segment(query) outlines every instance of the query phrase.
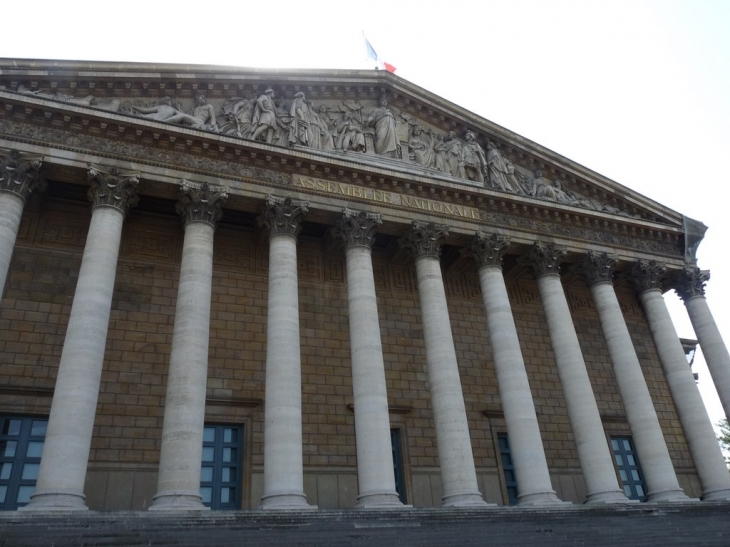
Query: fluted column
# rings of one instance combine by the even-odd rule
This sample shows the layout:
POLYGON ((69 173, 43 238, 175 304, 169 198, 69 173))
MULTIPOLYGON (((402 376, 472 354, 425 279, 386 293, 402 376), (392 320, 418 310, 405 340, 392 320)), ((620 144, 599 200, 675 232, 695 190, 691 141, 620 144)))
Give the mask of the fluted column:
POLYGON ((592 284, 591 290, 622 400, 648 489, 647 497, 649 501, 686 501, 687 499, 679 485, 645 379, 613 286, 609 280, 592 284))
POLYGON ((264 491, 260 508, 267 509, 300 510, 309 508, 303 488, 302 417, 301 372, 296 243, 302 217, 308 212, 308 203, 267 196, 265 212, 259 217, 259 223, 269 230, 270 237, 266 373, 265 402, 264 461, 264 491))
POLYGON ((684 302, 704 356, 706 362, 723 407, 726 417, 730 420, 730 355, 707 303, 705 295, 705 283, 710 277, 710 271, 702 271, 698 268, 688 266, 677 279, 675 289, 684 302))
POLYGON ((222 205, 228 195, 221 189, 211 190, 207 183, 196 185, 183 181, 177 210, 184 220, 184 238, 170 362, 168 374, 157 492, 153 499, 152 510, 205 510, 200 493, 200 477, 205 411, 211 300, 214 232, 216 224, 222 215, 222 205))
POLYGON ((66 511, 87 509, 83 492, 103 362, 123 222, 126 210, 137 203, 136 187, 139 180, 138 174, 89 165, 88 175, 91 186, 88 194, 92 204, 92 214, 59 367, 36 488, 29 504, 22 510, 35 511, 59 510, 66 511))
POLYGON ((31 154, 22 154, 14 150, 0 149, 0 298, 2 295, 24 207, 27 199, 32 192, 41 189, 42 184, 39 176, 39 172, 43 159, 43 155, 31 154))
POLYGON ((477 231, 469 252, 478 266, 480 285, 487 317, 487 322, 500 395, 518 487, 519 505, 538 505, 560 503, 552 487, 531 391, 501 266, 503 257, 509 245, 508 237, 493 235, 489 236, 477 231))
POLYGON ((565 250, 554 245, 536 242, 527 259, 536 277, 547 322, 557 369, 565 397, 566 407, 575 439, 578 455, 586 485, 586 503, 629 503, 619 485, 598 409, 559 273, 560 258, 565 254, 565 250))
MULTIPOLYGON (((730 477, 710 419, 694 379, 693 375, 660 289, 654 283, 639 285, 639 295, 677 410, 703 489, 702 500, 730 500, 730 477)), ((680 287, 678 291, 687 296, 686 292, 680 287)), ((697 282, 704 283, 700 279, 696 278, 697 282)))
POLYGON ((346 244, 346 258, 348 301, 356 437, 358 481, 358 508, 402 507, 395 487, 386 383, 371 253, 376 228, 382 224, 381 215, 344 209, 333 231, 333 235, 346 244))
POLYGON ((410 251, 415 258, 425 343, 427 365, 444 494, 442 500, 444 506, 485 505, 478 487, 465 407, 439 259, 442 242, 448 235, 448 227, 414 220, 410 232, 400 240, 402 246, 410 251))

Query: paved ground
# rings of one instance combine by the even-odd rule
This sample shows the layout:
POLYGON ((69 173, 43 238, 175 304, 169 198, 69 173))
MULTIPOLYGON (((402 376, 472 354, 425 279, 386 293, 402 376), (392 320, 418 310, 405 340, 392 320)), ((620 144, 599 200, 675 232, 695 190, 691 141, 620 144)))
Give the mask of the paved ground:
POLYGON ((460 510, 413 509, 394 512, 370 511, 321 511, 313 513, 281 514, 266 512, 216 512, 203 515, 176 516, 145 512, 67 514, 42 517, 12 512, 0 514, 0 547, 94 547, 170 546, 223 547, 233 546, 298 547, 485 546, 556 547, 577 546, 600 547, 707 546, 730 547, 730 504, 695 503, 684 505, 644 505, 625 508, 588 508, 580 506, 546 510, 507 508, 468 511, 460 510))

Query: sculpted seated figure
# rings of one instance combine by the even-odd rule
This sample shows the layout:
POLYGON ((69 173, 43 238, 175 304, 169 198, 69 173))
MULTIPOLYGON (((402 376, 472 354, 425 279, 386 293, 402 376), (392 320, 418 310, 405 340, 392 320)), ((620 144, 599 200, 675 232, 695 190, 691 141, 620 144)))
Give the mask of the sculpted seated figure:
POLYGON ((416 163, 425 167, 435 167, 435 154, 433 146, 433 134, 429 132, 427 142, 422 136, 422 130, 420 126, 413 125, 411 136, 408 142, 409 154, 409 158, 416 163))
POLYGON ((353 150, 351 151, 366 152, 365 137, 357 121, 352 113, 346 113, 344 122, 337 128, 337 137, 336 148, 340 150, 346 151, 353 150))

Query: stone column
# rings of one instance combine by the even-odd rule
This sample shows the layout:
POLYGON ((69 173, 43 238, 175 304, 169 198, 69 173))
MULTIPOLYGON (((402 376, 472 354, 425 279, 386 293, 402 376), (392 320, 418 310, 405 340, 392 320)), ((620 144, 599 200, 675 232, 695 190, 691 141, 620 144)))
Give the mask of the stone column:
POLYGON ((23 210, 27 199, 32 192, 41 189, 42 184, 39 176, 39 172, 43 159, 43 155, 31 154, 22 154, 14 150, 0 149, 0 297, 2 296, 23 210))
POLYGON ((698 268, 687 266, 677 280, 675 289, 684 302, 715 386, 722 404, 726 417, 730 420, 730 355, 706 301, 705 292, 705 283, 710 277, 709 271, 702 271, 698 268))
POLYGON ((301 373, 296 244, 302 218, 308 211, 309 203, 267 196, 265 212, 259 217, 259 223, 268 229, 270 236, 267 347, 266 370, 264 453, 264 492, 260 508, 291 510, 309 509, 303 489, 302 419, 301 373))
POLYGON ((499 390, 518 486, 519 505, 539 505, 561 503, 553 490, 531 392, 501 266, 503 257, 509 245, 508 237, 493 235, 489 236, 477 231, 469 253, 475 260, 479 269, 479 276, 499 390))
POLYGON ((139 181, 139 174, 89 165, 88 175, 91 186, 88 193, 92 206, 92 214, 59 367, 36 488, 30 502, 23 510, 34 511, 60 510, 66 511, 87 509, 83 492, 102 369, 123 222, 126 211, 137 203, 136 187, 139 181))
POLYGON ((612 364, 617 383, 648 489, 647 496, 649 501, 688 501, 678 483, 650 394, 612 283, 607 280, 592 284, 591 291, 612 364))
POLYGON ((528 261, 536 277, 547 322, 556 365, 563 390, 567 409, 586 485, 586 503, 629 503, 619 484, 594 395, 559 273, 560 258, 565 254, 565 250, 554 245, 536 242, 528 256, 528 261))
POLYGON ((419 297, 421 307, 427 365, 444 494, 442 500, 443 506, 486 505, 478 489, 476 474, 462 390, 439 259, 442 242, 448 235, 448 226, 418 221, 413 221, 411 231, 400 240, 401 246, 409 250, 415 258, 419 297))
POLYGON ((205 411, 212 280, 214 229, 222 214, 222 205, 228 195, 221 189, 211 190, 207 183, 196 185, 184 181, 176 211, 183 217, 185 231, 166 395, 157 491, 150 510, 205 510, 200 493, 200 475, 205 411))
MULTIPOLYGON (((703 490, 702 499, 707 501, 712 500, 730 500, 730 477, 711 422, 703 401, 695 383, 693 375, 660 289, 652 284, 645 284, 640 287, 639 297, 646 315, 652 334, 695 464, 703 490)), ((688 292, 696 288, 701 289, 704 282, 701 275, 695 276, 690 271, 688 276, 683 276, 677 290, 683 298, 690 297, 688 292)))
POLYGON ((371 246, 375 236, 375 229, 382 224, 381 215, 344 209, 333 231, 334 236, 344 241, 346 248, 347 286, 355 420, 359 495, 358 506, 362 508, 403 507, 395 488, 387 394, 371 253, 371 246))

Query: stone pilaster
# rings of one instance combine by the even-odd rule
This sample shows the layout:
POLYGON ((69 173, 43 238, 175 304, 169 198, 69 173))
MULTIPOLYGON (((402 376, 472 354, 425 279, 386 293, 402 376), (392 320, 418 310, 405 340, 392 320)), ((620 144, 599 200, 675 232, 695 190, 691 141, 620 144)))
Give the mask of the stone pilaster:
POLYGON ((302 218, 308 211, 308 203, 267 196, 265 209, 258 222, 269 230, 270 236, 266 376, 265 400, 264 461, 264 492, 262 498, 261 509, 300 510, 309 508, 303 488, 301 368, 296 244, 302 218))
POLYGON ((39 173, 43 159, 43 155, 33 154, 26 154, 13 150, 0 149, 0 296, 2 295, 24 207, 28 196, 34 191, 42 190, 43 185, 39 173))
POLYGON ((87 509, 83 492, 102 369, 119 248, 125 211, 137 201, 135 189, 139 180, 137 173, 127 172, 122 173, 97 166, 90 166, 88 174, 92 189, 89 194, 92 199, 92 215, 60 362, 36 489, 29 504, 23 509, 29 511, 67 511, 87 509), (104 193, 115 193, 113 198, 104 193))
POLYGON ((687 266, 675 279, 675 289, 684 302, 714 383, 724 409, 726 417, 730 417, 730 355, 721 334, 708 305, 705 295, 705 284, 710 278, 710 271, 703 271, 696 267, 687 266))
POLYGON ((485 505, 478 488, 464 401, 439 260, 442 242, 448 235, 448 227, 414 220, 410 232, 401 239, 401 246, 410 251, 415 258, 423 325, 427 364, 443 487, 443 506, 485 505))
MULTIPOLYGON (((703 490, 702 499, 707 500, 727 500, 730 496, 730 478, 709 417, 697 387, 661 292, 658 288, 650 288, 639 293, 639 297, 645 312, 652 334, 697 470, 703 490)), ((704 283, 708 276, 696 268, 687 268, 679 277, 680 290, 685 297, 694 298, 699 297, 703 299, 704 283)), ((657 282, 653 281, 642 286, 656 287, 657 282)))
POLYGON ((542 505, 560 502, 552 488, 533 400, 501 266, 503 257, 509 245, 508 237, 477 232, 468 253, 478 265, 480 283, 486 314, 499 391, 518 484, 518 497, 520 505, 542 505))
POLYGON ((357 506, 363 508, 392 507, 402 507, 395 488, 386 383, 371 253, 371 246, 375 236, 375 231, 382 223, 381 215, 344 209, 332 231, 333 236, 346 244, 346 258, 347 281, 356 440, 359 495, 357 506))
POLYGON ((155 510, 205 510, 199 491, 205 409, 212 282, 214 230, 222 214, 222 206, 227 197, 225 190, 212 190, 207 184, 197 185, 184 182, 176 209, 184 220, 185 228, 178 294, 168 375, 157 491, 150 509, 155 510))

